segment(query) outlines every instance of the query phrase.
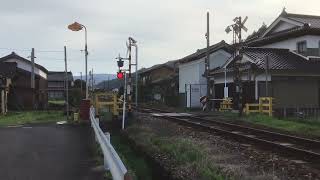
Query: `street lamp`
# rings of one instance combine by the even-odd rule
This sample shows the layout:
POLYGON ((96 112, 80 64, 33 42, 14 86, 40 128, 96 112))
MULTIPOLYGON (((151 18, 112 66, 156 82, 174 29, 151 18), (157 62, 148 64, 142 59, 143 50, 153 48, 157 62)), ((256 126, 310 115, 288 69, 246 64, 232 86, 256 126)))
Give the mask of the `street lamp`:
POLYGON ((87 69, 87 59, 88 55, 87 44, 87 28, 83 25, 77 22, 73 22, 75 23, 69 25, 68 28, 69 29, 73 31, 79 31, 83 29, 85 30, 85 71, 86 87, 86 99, 88 99, 88 86, 87 69))

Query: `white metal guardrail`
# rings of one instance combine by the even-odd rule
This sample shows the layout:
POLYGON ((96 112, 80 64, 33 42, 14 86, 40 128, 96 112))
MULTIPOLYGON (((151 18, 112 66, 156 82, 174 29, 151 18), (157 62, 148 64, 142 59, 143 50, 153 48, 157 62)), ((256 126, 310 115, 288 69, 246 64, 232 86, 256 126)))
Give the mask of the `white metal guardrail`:
POLYGON ((90 116, 91 126, 93 127, 95 134, 96 141, 99 143, 100 147, 102 150, 104 158, 104 166, 106 170, 110 170, 111 173, 114 180, 127 180, 131 179, 128 174, 128 172, 126 168, 117 153, 113 147, 110 142, 110 134, 108 133, 104 134, 99 125, 99 119, 95 117, 95 110, 92 106, 90 109, 90 116))

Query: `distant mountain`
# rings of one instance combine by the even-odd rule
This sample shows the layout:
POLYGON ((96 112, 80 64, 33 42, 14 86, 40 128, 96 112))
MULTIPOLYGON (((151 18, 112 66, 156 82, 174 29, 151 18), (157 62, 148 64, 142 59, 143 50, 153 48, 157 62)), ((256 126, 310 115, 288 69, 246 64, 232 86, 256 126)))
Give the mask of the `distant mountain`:
POLYGON ((111 90, 116 88, 119 89, 122 85, 123 87, 124 81, 125 80, 114 79, 107 81, 103 81, 95 85, 97 86, 94 87, 101 89, 106 89, 111 90))
MULTIPOLYGON (((95 83, 96 85, 104 81, 106 81, 116 79, 116 74, 96 74, 92 75, 94 76, 95 83)), ((79 79, 81 79, 81 76, 74 76, 74 80, 79 79)), ((82 74, 82 80, 85 80, 85 74, 82 74)), ((89 73, 88 76, 88 81, 90 77, 89 78, 89 73)))

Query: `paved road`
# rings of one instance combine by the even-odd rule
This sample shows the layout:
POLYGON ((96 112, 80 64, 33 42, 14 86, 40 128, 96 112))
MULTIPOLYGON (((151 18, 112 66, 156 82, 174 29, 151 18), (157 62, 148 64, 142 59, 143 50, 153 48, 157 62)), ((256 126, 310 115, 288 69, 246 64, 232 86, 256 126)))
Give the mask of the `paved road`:
POLYGON ((37 126, 30 128, 0 128, 0 180, 98 180, 102 179, 102 172, 100 171, 93 170, 95 166, 92 147, 93 137, 91 136, 89 127, 78 127, 51 125, 45 125, 43 126, 37 126))

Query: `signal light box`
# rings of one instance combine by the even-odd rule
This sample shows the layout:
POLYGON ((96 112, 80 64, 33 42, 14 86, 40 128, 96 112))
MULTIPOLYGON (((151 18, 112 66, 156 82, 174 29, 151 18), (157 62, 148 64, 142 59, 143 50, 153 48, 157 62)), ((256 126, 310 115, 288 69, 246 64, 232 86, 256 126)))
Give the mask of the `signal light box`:
POLYGON ((117 72, 117 78, 119 79, 123 79, 124 77, 124 73, 122 72, 117 72))

